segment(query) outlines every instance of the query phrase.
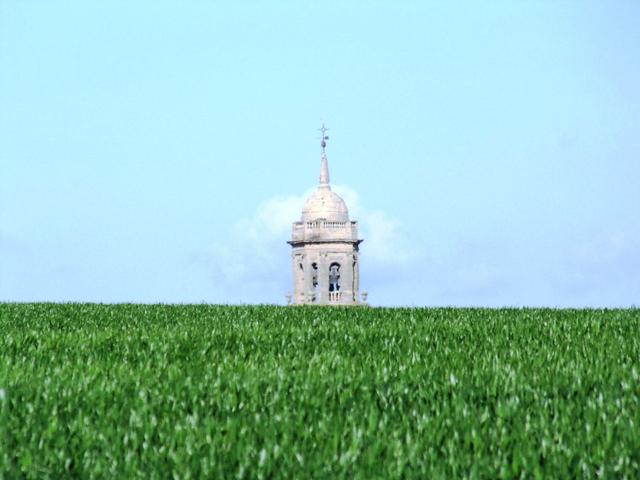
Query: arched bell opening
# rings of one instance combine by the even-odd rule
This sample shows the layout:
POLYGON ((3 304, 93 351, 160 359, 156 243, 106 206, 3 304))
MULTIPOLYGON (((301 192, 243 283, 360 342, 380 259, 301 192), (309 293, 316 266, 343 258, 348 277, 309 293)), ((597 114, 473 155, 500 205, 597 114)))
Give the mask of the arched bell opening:
POLYGON ((315 262, 311 264, 312 270, 311 274, 312 276, 312 290, 313 292, 311 300, 312 302, 316 302, 318 298, 318 266, 315 262))
POLYGON ((330 265, 329 270, 329 292, 338 292, 340 289, 340 264, 334 262, 330 265))

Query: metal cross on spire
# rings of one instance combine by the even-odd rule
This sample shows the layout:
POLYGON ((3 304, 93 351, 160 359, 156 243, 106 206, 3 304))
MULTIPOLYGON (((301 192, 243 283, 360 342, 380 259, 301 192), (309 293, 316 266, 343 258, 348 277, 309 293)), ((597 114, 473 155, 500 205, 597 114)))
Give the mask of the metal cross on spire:
POLYGON ((320 129, 318 129, 321 133, 321 145, 323 153, 324 155, 326 146, 326 142, 329 138, 330 137, 325 134, 328 130, 323 123, 320 129))

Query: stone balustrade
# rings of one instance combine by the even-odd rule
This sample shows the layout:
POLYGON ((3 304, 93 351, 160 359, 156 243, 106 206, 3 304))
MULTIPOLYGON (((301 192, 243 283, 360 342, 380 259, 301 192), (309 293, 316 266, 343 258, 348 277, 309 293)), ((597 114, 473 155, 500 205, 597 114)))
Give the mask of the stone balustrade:
POLYGON ((294 222, 292 230, 292 242, 305 242, 317 240, 328 241, 334 240, 339 241, 357 241, 357 221, 341 222, 329 222, 321 220, 310 222, 294 222))
POLYGON ((309 229, 318 228, 348 228, 350 222, 333 222, 317 221, 312 222, 298 222, 303 224, 305 228, 309 229))

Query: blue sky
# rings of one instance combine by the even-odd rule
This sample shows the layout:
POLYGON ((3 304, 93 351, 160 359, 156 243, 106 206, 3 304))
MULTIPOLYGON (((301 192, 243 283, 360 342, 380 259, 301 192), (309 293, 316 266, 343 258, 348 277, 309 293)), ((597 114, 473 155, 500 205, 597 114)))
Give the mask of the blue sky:
POLYGON ((640 2, 634 2, 246 2, 164 1, 135 2, 5 1, 0 3, 0 301, 38 301, 283 303, 291 282, 288 237, 305 198, 317 182, 319 163, 318 128, 322 119, 330 127, 328 152, 333 185, 345 196, 363 234, 361 283, 374 305, 438 305, 627 306, 640 303, 640 2))

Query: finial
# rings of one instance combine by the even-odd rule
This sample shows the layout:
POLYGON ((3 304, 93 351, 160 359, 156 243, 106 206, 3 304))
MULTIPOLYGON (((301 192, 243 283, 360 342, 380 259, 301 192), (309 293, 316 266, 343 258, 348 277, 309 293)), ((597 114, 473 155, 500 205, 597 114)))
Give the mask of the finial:
POLYGON ((329 138, 330 137, 325 134, 328 130, 325 126, 323 122, 322 125, 320 129, 317 130, 321 131, 321 144, 323 155, 325 152, 326 146, 326 142, 329 138))
POLYGON ((329 176, 328 163, 325 152, 326 146, 326 141, 330 138, 325 134, 328 130, 323 123, 321 128, 318 130, 322 133, 321 140, 322 153, 321 157, 320 180, 320 187, 324 189, 330 189, 329 184, 329 176))

